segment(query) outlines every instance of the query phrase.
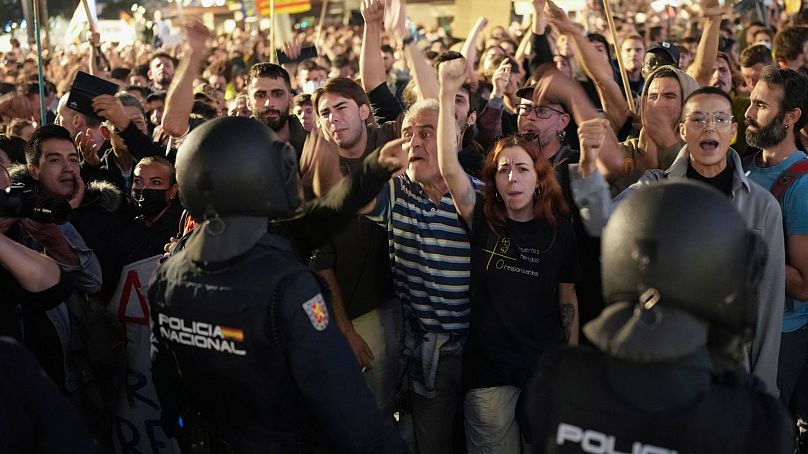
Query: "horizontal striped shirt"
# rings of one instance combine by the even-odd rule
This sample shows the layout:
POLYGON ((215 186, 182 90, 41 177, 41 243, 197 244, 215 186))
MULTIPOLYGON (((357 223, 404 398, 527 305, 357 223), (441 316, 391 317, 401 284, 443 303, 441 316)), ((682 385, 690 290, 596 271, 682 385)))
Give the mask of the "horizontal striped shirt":
MULTIPOLYGON (((387 229, 394 283, 397 294, 407 313, 417 319, 424 330, 445 333, 464 334, 468 331, 470 316, 470 251, 468 235, 458 219, 454 203, 449 193, 444 194, 439 205, 435 205, 423 191, 419 185, 404 175, 392 179, 382 190, 378 196, 375 208, 368 216, 387 229)), ((469 176, 475 189, 480 188, 483 183, 469 176)))

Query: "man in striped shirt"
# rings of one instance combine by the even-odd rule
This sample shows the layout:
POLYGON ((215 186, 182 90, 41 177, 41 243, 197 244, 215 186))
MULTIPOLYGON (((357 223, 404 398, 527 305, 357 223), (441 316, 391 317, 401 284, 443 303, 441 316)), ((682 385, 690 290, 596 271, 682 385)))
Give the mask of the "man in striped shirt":
MULTIPOLYGON (((438 102, 430 99, 416 102, 407 112, 402 124, 402 137, 409 140, 408 166, 406 174, 393 178, 377 197, 368 216, 387 229, 394 283, 397 294, 404 308, 405 318, 404 354, 407 360, 409 384, 412 403, 416 442, 420 453, 452 453, 452 428, 458 405, 462 400, 462 352, 469 326, 470 312, 469 278, 470 272, 470 252, 467 234, 459 222, 453 201, 438 168, 436 135, 438 115, 438 102)), ((482 184, 477 180, 469 177, 476 189, 482 184)))

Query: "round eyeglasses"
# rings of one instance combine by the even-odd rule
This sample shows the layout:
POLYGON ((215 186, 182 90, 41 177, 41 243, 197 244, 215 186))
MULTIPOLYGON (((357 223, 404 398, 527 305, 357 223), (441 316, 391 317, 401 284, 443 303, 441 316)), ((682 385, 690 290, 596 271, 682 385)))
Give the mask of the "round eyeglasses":
POLYGON ((691 127, 698 130, 704 129, 707 123, 710 118, 715 129, 725 129, 731 125, 734 120, 734 116, 730 114, 722 112, 706 113, 708 112, 693 112, 685 117, 686 124, 691 127))

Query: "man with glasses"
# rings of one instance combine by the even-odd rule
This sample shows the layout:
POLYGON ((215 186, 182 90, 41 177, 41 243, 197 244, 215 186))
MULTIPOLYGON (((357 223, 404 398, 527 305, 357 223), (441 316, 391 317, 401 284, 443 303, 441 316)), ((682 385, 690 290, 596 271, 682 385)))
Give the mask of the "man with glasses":
POLYGON ((534 87, 530 86, 520 89, 516 94, 522 98, 516 110, 517 116, 517 129, 519 134, 526 135, 538 141, 544 157, 550 160, 555 166, 572 150, 563 143, 566 134, 565 129, 570 121, 570 115, 562 104, 560 100, 552 97, 540 105, 535 104, 531 101, 534 87))
POLYGON ((751 228, 765 240, 768 249, 765 273, 758 288, 758 317, 754 340, 747 346, 742 363, 763 383, 770 394, 777 396, 777 364, 780 341, 779 335, 783 305, 785 276, 783 234, 780 211, 776 201, 769 192, 745 176, 739 155, 729 146, 738 124, 732 114, 732 101, 726 93, 715 87, 704 87, 695 91, 685 99, 682 118, 679 124, 679 133, 685 144, 668 170, 649 170, 636 182, 612 200, 609 193, 609 186, 596 166, 597 155, 610 152, 601 140, 582 140, 580 164, 570 166, 573 192, 577 205, 587 208, 584 221, 590 234, 598 236, 615 207, 631 193, 643 186, 670 178, 689 178, 708 184, 727 196, 751 228))

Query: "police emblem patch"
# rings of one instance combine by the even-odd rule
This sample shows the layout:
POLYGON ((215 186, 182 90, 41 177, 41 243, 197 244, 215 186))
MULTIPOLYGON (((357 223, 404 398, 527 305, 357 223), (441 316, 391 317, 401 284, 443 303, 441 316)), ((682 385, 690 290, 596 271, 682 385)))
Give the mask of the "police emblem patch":
POLYGON ((312 325, 317 331, 323 331, 328 326, 329 318, 325 302, 321 294, 319 292, 317 295, 302 304, 302 306, 312 325))

